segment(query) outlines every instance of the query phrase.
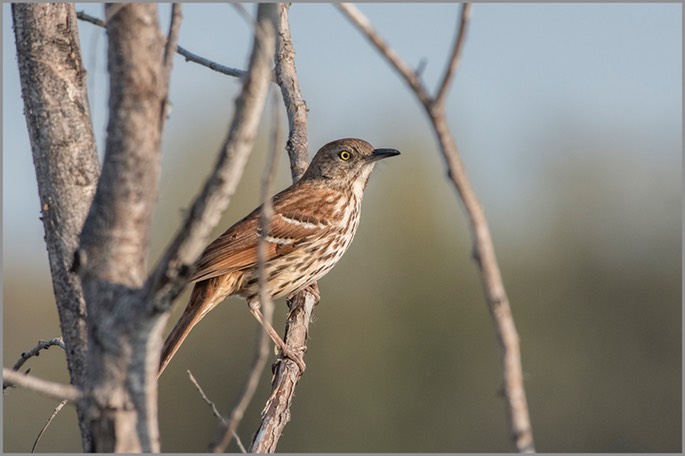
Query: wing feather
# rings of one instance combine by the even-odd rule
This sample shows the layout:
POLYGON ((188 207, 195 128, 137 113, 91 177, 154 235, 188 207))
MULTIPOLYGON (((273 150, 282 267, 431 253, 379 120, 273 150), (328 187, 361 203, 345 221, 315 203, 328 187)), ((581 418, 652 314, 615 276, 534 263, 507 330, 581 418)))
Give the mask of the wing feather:
MULTIPOLYGON (((294 191, 297 184, 274 196, 273 201, 274 215, 271 220, 269 232, 266 238, 266 261, 270 262, 279 257, 289 254, 299 246, 315 240, 324 235, 330 227, 330 221, 324 216, 331 211, 324 210, 333 203, 333 198, 326 197, 328 192, 294 191), (315 218, 312 213, 321 214, 315 218), (315 211, 310 210, 315 207, 315 211)), ((190 281, 200 281, 237 271, 257 267, 257 245, 260 234, 261 216, 261 206, 232 226, 209 245, 196 263, 196 270, 190 281)))

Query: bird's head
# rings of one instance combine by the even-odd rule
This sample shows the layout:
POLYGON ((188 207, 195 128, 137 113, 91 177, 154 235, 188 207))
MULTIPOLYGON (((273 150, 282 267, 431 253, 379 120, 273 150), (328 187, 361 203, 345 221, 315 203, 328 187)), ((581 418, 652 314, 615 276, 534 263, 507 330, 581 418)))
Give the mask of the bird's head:
POLYGON ((358 187, 363 191, 376 162, 382 159, 401 154, 395 149, 384 148, 376 149, 364 140, 353 138, 346 138, 333 141, 326 144, 317 152, 302 179, 318 179, 326 181, 326 185, 353 188, 358 187))

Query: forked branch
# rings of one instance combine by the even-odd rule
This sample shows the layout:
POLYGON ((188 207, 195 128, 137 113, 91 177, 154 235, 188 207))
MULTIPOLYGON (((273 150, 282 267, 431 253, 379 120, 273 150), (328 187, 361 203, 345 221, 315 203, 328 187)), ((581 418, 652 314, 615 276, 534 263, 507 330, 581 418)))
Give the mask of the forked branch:
POLYGON ((447 91, 455 73, 463 44, 470 11, 470 4, 462 4, 458 31, 444 75, 434 97, 430 95, 415 73, 410 68, 376 32, 366 17, 352 4, 338 4, 338 8, 370 42, 407 83, 422 104, 431 122, 448 169, 448 175, 463 202, 470 225, 473 241, 474 258, 480 269, 482 283, 498 340, 504 380, 504 390, 511 433, 517 450, 521 452, 531 452, 535 451, 524 386, 519 341, 509 302, 502 279, 488 225, 482 208, 468 179, 467 174, 445 116, 444 103, 447 91))

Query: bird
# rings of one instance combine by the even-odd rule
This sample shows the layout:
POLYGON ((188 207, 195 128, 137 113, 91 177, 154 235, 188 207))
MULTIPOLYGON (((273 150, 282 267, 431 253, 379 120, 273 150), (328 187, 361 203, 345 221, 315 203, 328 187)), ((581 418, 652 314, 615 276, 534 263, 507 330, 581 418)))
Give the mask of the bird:
POLYGON ((266 234, 261 229, 261 206, 233 225, 207 246, 196 262, 190 280, 194 285, 188 304, 165 341, 160 358, 158 379, 195 325, 228 296, 236 295, 244 298, 253 314, 286 356, 292 358, 303 371, 304 365, 301 360, 287 354, 285 345, 273 328, 264 322, 260 311, 257 249, 261 237, 266 253, 264 263, 265 289, 272 300, 287 296, 304 289, 320 279, 334 267, 351 244, 360 220, 362 198, 372 171, 379 160, 399 155, 400 151, 390 148, 375 148, 368 142, 355 138, 345 138, 329 142, 318 150, 301 179, 274 196, 271 201, 273 211, 266 234))

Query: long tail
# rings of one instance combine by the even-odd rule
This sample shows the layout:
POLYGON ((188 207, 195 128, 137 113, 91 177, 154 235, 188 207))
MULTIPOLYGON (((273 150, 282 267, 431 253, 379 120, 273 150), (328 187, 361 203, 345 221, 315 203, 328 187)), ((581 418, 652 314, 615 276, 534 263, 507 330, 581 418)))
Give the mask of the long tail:
POLYGON ((236 290, 237 277, 230 275, 217 277, 202 281, 195 284, 188 304, 186 308, 164 343, 160 359, 160 364, 157 378, 159 378, 194 326, 201 320, 217 305, 236 290))

